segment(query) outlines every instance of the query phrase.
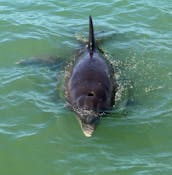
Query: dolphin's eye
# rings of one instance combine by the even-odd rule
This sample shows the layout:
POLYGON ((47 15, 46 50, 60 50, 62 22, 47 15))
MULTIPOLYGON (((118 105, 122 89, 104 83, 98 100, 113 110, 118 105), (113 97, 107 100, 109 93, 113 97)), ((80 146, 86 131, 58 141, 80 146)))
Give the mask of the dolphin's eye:
POLYGON ((96 94, 94 92, 90 92, 86 95, 89 96, 94 96, 96 94))

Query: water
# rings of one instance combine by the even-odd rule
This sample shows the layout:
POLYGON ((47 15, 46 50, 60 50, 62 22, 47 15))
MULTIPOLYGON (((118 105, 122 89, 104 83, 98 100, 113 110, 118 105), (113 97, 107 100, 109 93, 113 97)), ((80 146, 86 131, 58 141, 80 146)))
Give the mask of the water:
POLYGON ((21 1, 17 0, 0 0, 0 174, 7 175, 11 174, 16 175, 53 175, 57 174, 74 175, 86 174, 90 173, 94 175, 125 175, 170 175, 172 171, 172 137, 171 133, 172 123, 172 63, 171 59, 172 53, 172 2, 168 0, 163 1, 157 0, 142 0, 138 1, 130 0, 108 0, 104 2, 71 0, 61 1, 25 0, 21 1), (88 17, 90 13, 93 17, 96 32, 115 33, 115 35, 103 43, 103 48, 115 63, 120 87, 118 93, 116 105, 112 113, 102 120, 92 138, 85 138, 82 133, 73 113, 67 110, 63 98, 58 98, 64 94, 55 77, 57 72, 60 78, 65 74, 63 69, 52 70, 46 67, 35 66, 21 67, 14 64, 23 58, 56 56, 69 60, 79 45, 75 38, 75 34, 81 32, 86 35, 88 30, 88 17))

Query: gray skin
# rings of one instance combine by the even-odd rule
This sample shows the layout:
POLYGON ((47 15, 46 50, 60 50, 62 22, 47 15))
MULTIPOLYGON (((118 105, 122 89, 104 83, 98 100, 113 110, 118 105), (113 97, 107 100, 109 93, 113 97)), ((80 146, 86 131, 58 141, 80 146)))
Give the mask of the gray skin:
POLYGON ((112 107, 114 102, 115 90, 116 89, 115 85, 115 81, 111 75, 112 73, 109 65, 110 63, 104 58, 103 54, 99 51, 95 45, 92 20, 90 16, 90 26, 91 30, 89 42, 88 46, 85 50, 80 56, 75 63, 71 72, 71 74, 67 82, 66 88, 68 96, 67 99, 70 105, 77 115, 77 117, 81 125, 81 128, 86 137, 90 137, 93 133, 100 118, 100 115, 105 112, 110 110, 112 107))

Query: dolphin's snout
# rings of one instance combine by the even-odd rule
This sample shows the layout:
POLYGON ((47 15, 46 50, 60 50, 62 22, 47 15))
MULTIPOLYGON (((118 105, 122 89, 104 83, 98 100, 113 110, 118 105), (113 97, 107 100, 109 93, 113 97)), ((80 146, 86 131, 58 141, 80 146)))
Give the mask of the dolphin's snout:
POLYGON ((100 119, 100 117, 98 116, 94 117, 96 116, 86 116, 85 118, 80 120, 81 128, 83 132, 86 137, 91 137, 95 130, 98 123, 100 119))
POLYGON ((87 137, 91 137, 95 130, 95 127, 91 125, 87 124, 83 126, 82 124, 82 130, 85 136, 87 137))

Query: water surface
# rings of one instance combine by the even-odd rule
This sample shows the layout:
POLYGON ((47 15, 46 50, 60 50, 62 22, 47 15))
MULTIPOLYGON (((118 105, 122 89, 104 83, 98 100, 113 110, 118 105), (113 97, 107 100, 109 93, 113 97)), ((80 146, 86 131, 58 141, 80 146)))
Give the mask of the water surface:
POLYGON ((57 174, 74 175, 86 174, 90 173, 94 175, 134 175, 170 175, 172 171, 172 138, 171 134, 172 122, 172 62, 171 58, 172 54, 172 2, 168 0, 164 1, 156 0, 137 1, 131 0, 108 0, 104 2, 90 1, 59 1, 51 0, 45 1, 21 0, 0 0, 0 142, 0 174, 7 175, 11 174, 16 175, 53 175, 57 174), (73 113, 66 109, 64 100, 58 97, 63 96, 62 88, 55 77, 63 77, 64 73, 63 69, 57 68, 55 71, 47 67, 34 66, 20 67, 14 64, 22 58, 57 56, 66 60, 71 60, 71 56, 79 46, 74 34, 79 33, 88 34, 88 17, 90 13, 93 17, 96 32, 115 33, 112 37, 104 41, 103 48, 115 65, 118 81, 120 85, 116 105, 112 113, 102 120, 92 138, 85 138, 82 133, 73 113))

